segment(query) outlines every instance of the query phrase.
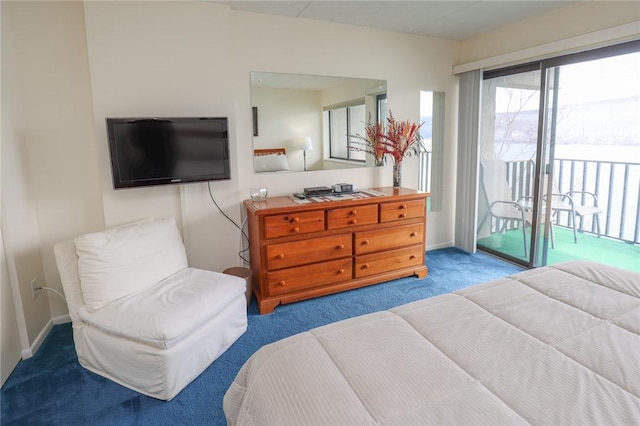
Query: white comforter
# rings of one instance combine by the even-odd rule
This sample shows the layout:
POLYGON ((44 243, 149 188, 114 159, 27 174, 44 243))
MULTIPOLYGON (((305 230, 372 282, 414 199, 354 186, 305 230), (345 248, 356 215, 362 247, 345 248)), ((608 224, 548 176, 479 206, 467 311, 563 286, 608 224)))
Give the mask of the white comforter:
POLYGON ((225 396, 224 409, 229 424, 253 425, 460 424, 502 424, 607 425, 640 424, 640 275, 599 264, 576 261, 528 271, 452 293, 419 301, 393 309, 343 321, 302 333, 264 347, 254 354, 243 367, 225 396))

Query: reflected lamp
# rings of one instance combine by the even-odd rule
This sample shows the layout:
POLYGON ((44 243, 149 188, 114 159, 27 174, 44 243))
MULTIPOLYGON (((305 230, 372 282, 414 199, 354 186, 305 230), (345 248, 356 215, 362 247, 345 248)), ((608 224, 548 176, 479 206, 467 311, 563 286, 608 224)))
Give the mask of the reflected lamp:
POLYGON ((307 171, 306 158, 306 151, 313 151, 313 145, 310 137, 306 136, 304 137, 299 137, 293 138, 290 142, 290 146, 292 150, 303 151, 304 171, 307 171))

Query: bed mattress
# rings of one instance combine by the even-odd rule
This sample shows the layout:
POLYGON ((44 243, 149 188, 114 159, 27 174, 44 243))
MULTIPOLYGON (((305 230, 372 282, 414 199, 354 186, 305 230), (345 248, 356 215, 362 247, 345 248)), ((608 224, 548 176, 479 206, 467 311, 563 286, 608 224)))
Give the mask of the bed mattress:
POLYGON ((259 349, 243 366, 224 397, 224 409, 229 425, 488 424, 640 424, 640 274, 594 263, 573 261, 527 271, 455 292, 404 305, 396 308, 338 322, 287 338, 259 349))

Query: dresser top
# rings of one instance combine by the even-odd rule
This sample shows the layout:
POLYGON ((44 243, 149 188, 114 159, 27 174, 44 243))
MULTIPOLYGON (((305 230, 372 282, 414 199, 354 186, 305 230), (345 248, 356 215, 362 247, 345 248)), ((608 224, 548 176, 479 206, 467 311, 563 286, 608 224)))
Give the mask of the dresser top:
POLYGON ((269 197, 261 201, 245 200, 244 204, 250 214, 261 215, 275 213, 283 210, 292 211, 301 211, 344 207, 382 202, 390 202, 396 200, 422 199, 430 196, 430 193, 423 192, 406 188, 380 187, 363 190, 384 194, 379 196, 372 196, 365 198, 348 198, 329 201, 305 203, 297 203, 288 196, 269 197))

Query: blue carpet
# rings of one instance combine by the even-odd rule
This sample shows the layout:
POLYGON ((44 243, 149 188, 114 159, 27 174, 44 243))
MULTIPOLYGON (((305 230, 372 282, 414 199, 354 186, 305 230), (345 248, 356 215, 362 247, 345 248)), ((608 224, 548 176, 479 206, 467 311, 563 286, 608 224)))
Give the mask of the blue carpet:
POLYGON ((191 424, 227 425, 222 408, 223 396, 243 364, 255 351, 264 345, 294 334, 329 323, 355 316, 386 309, 417 300, 449 292, 472 285, 518 272, 520 268, 481 253, 470 255, 454 248, 429 251, 427 255, 428 277, 424 279, 407 278, 315 299, 277 307, 273 314, 259 316, 255 300, 249 306, 248 331, 226 352, 169 403, 141 395, 86 370, 79 365, 74 351, 71 324, 56 325, 33 358, 20 362, 2 388, 0 422, 4 425, 161 425, 191 424))

